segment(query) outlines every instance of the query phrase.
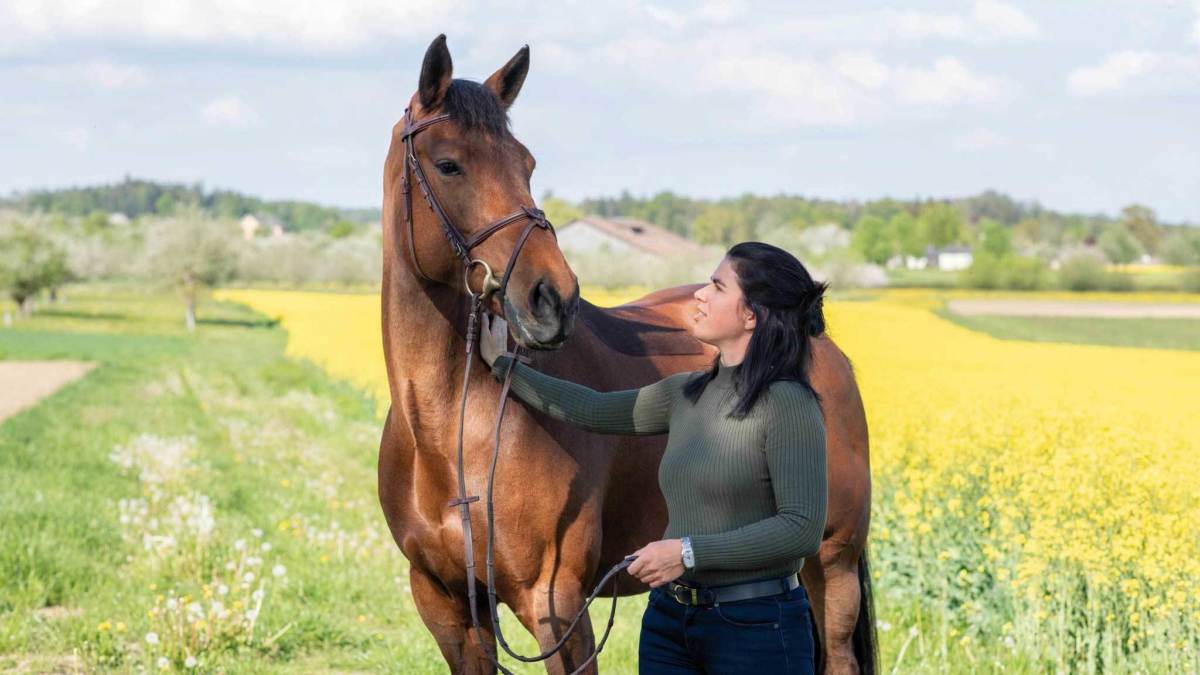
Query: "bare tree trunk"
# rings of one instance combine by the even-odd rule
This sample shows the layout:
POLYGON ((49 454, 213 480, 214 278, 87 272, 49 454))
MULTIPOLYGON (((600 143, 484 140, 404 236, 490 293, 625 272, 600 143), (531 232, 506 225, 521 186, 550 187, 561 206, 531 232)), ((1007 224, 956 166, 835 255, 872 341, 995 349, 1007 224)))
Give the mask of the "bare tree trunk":
POLYGON ((190 274, 186 274, 184 280, 184 288, 186 307, 186 324, 188 332, 194 332, 196 321, 195 317, 196 291, 196 286, 194 278, 190 274))

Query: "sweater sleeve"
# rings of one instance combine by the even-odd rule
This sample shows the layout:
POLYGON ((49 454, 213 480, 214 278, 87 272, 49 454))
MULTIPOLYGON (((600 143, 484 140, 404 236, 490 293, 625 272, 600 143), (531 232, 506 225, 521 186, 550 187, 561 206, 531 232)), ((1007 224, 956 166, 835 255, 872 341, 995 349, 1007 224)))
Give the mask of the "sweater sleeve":
POLYGON ((667 433, 672 404, 688 373, 677 373, 640 388, 603 392, 566 380, 555 378, 514 360, 511 356, 498 356, 493 362, 491 372, 497 379, 502 381, 508 369, 515 364, 510 391, 528 405, 554 418, 597 433, 631 435, 650 435, 667 433))
POLYGON ((782 564, 811 556, 819 550, 826 524, 828 493, 827 481, 825 424, 817 402, 810 392, 794 385, 771 390, 770 412, 767 417, 765 452, 777 513, 773 516, 725 532, 691 536, 696 570, 713 569, 750 569, 782 564))

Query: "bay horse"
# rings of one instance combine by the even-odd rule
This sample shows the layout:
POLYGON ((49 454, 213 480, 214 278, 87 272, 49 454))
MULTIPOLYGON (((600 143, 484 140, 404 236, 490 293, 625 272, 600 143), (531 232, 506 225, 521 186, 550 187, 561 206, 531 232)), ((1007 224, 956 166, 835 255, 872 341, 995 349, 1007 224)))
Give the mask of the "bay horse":
MULTIPOLYGON (((378 495, 389 529, 410 564, 411 593, 417 609, 453 674, 495 672, 485 647, 495 654, 495 628, 485 605, 479 641, 473 633, 467 584, 484 585, 481 569, 467 579, 460 512, 446 505, 455 497, 457 425, 467 353, 468 288, 480 288, 475 268, 460 266, 464 238, 479 246, 468 255, 511 273, 504 294, 487 295, 487 311, 504 317, 537 370, 603 391, 643 386, 673 373, 708 368, 717 351, 693 338, 687 328, 698 283, 663 289, 617 308, 600 308, 579 297, 579 283, 559 248, 553 227, 496 227, 534 210, 529 181, 535 163, 531 153, 509 132, 507 112, 523 85, 530 64, 527 45, 482 83, 452 78, 452 60, 443 34, 428 46, 405 119, 395 125, 384 169, 382 332, 391 401, 379 444, 378 495), (437 202, 421 203, 413 190, 407 154, 420 163, 421 190, 432 190, 437 202)), ((668 516, 656 475, 667 437, 594 435, 520 405, 511 405, 502 422, 501 460, 495 475, 495 593, 544 649, 554 644, 605 570, 664 533, 668 516)), ((818 669, 827 673, 874 672, 876 652, 866 548, 871 490, 865 412, 849 360, 826 334, 814 339, 810 381, 825 399, 829 495, 827 527, 819 553, 806 560, 801 575, 813 607, 818 669)), ((495 408, 501 387, 484 366, 472 369, 463 431, 467 484, 472 495, 482 494, 486 483, 495 408)), ((562 650, 545 662, 548 673, 567 673, 584 663, 596 645, 587 614, 562 650)), ((631 575, 621 574, 615 592, 622 596, 645 593, 649 588, 631 575)), ((474 533, 487 532, 482 508, 469 514, 474 533)), ((475 558, 483 559, 485 536, 474 536, 475 558)))

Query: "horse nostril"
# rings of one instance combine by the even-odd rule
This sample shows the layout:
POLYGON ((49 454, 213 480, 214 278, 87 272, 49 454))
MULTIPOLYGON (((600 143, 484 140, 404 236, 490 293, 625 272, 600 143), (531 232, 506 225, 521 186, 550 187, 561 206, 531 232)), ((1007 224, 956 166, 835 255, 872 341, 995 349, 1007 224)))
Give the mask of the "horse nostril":
POLYGON ((534 314, 540 317, 552 316, 557 310, 562 301, 554 287, 542 280, 535 285, 531 293, 531 307, 534 314))

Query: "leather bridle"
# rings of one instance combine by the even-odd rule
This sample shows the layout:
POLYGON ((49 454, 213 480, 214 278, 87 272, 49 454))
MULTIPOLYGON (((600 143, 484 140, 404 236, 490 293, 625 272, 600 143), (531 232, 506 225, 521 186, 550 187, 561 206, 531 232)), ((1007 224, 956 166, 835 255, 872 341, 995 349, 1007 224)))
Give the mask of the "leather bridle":
POLYGON ((469 274, 473 265, 480 264, 486 269, 486 277, 479 295, 486 295, 496 290, 503 296, 514 265, 527 239, 535 226, 548 230, 556 237, 556 232, 542 210, 532 206, 522 206, 519 210, 492 223, 468 238, 454 224, 436 196, 415 153, 415 135, 425 129, 452 118, 446 113, 414 122, 410 110, 406 107, 401 138, 405 145, 404 164, 402 176, 402 188, 405 204, 405 219, 407 224, 409 253, 414 269, 420 277, 431 282, 435 281, 426 275, 420 265, 416 254, 409 173, 413 175, 424 199, 438 221, 454 253, 463 262, 467 276, 467 291, 471 292, 469 274), (487 262, 469 257, 471 250, 496 232, 523 219, 529 220, 518 239, 501 280, 497 283, 487 262))
MULTIPOLYGON (((464 283, 471 300, 466 339, 466 366, 464 370, 457 447, 457 472, 459 496, 448 501, 448 507, 459 507, 462 521, 468 600, 475 635, 481 649, 500 672, 513 675, 512 671, 502 665, 483 640, 476 599, 475 564, 472 528, 469 508, 480 496, 467 496, 464 457, 464 437, 466 404, 480 315, 484 299, 496 291, 503 298, 516 261, 534 227, 541 227, 556 235, 553 227, 539 208, 523 206, 517 211, 492 223, 467 239, 455 226, 433 192, 415 152, 414 136, 422 130, 452 118, 446 113, 414 122, 410 110, 406 108, 402 134, 405 150, 402 180, 410 257, 416 274, 428 281, 435 282, 421 270, 416 254, 409 175, 411 171, 426 202, 438 221, 452 249, 464 266, 464 283), (488 263, 470 257, 471 249, 499 230, 524 219, 528 220, 510 256, 503 276, 497 282, 488 263), (479 294, 470 287, 470 271, 475 264, 485 268, 485 277, 479 294)), ((518 654, 509 646, 502 633, 494 581, 494 480, 500 446, 500 431, 514 367, 510 367, 504 379, 496 415, 493 452, 490 466, 487 493, 487 591, 493 627, 497 641, 511 657, 527 663, 545 660, 561 650, 602 588, 637 558, 631 555, 612 567, 588 597, 556 644, 541 654, 531 657, 518 654)), ((619 588, 613 583, 613 603, 606 628, 594 651, 572 674, 580 673, 596 659, 604 647, 614 623, 619 588)), ((520 355, 520 344, 503 354, 528 364, 530 359, 520 355)))

